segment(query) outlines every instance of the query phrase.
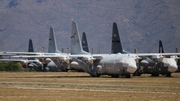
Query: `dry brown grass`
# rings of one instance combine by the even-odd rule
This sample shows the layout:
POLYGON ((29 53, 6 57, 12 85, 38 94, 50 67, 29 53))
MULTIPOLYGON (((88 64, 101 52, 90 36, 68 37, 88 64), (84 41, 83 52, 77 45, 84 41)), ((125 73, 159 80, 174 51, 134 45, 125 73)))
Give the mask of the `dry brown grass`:
POLYGON ((61 72, 0 72, 0 101, 60 101, 64 100, 69 101, 82 101, 86 100, 105 101, 133 101, 180 101, 180 73, 175 73, 169 78, 161 76, 159 77, 150 77, 150 75, 142 75, 141 77, 123 78, 113 78, 106 76, 102 76, 98 78, 91 78, 88 74, 84 73, 68 72, 69 73, 61 72))

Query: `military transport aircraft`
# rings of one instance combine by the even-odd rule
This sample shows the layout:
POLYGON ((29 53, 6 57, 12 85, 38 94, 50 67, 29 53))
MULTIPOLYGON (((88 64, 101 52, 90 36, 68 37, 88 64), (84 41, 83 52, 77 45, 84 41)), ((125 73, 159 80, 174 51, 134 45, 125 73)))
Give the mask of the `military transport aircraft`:
MULTIPOLYGON (((150 59, 148 56, 147 58, 145 58, 140 61, 139 62, 137 71, 134 74, 134 76, 140 76, 142 74, 151 74, 153 76, 159 76, 159 74, 163 74, 167 76, 171 76, 171 72, 172 73, 176 71, 176 68, 172 67, 171 66, 175 63, 170 61, 176 61, 172 58, 163 58, 162 61, 158 61, 154 59, 150 59)), ((115 53, 129 54, 131 54, 123 50, 121 42, 119 35, 119 33, 118 28, 116 23, 113 23, 112 36, 112 44, 111 49, 112 51, 110 52, 115 53)), ((159 49, 159 53, 164 53, 163 50, 164 52, 162 45, 162 43, 160 43, 159 49)))
MULTIPOLYGON (((20 62, 23 66, 25 68, 29 68, 27 67, 32 68, 37 71, 42 71, 43 70, 43 66, 42 62, 41 62, 37 59, 33 58, 29 58, 27 59, 0 59, 0 61, 9 62, 20 62)), ((32 41, 33 40, 29 39, 28 52, 34 52, 32 41)))
MULTIPOLYGON (((164 53, 164 50, 163 45, 161 40, 159 40, 159 53, 164 53)), ((180 59, 177 59, 176 57, 172 57, 175 58, 177 63, 178 69, 176 72, 180 72, 180 59)), ((178 54, 177 48, 176 51, 178 54)))
MULTIPOLYGON (((89 73, 91 76, 96 77, 102 75, 110 75, 114 77, 114 76, 118 77, 116 76, 126 75, 126 77, 130 77, 130 73, 131 74, 137 69, 136 62, 134 58, 134 55, 122 54, 97 54, 99 55, 93 54, 93 55, 89 53, 82 50, 82 47, 81 42, 79 36, 78 30, 77 29, 76 24, 73 20, 72 24, 72 28, 71 45, 71 54, 63 54, 57 50, 55 49, 53 52, 49 53, 45 53, 27 54, 19 56, 20 57, 28 58, 32 57, 41 58, 51 58, 56 65, 62 65, 68 68, 68 69, 74 67, 78 67, 82 68, 85 72, 89 73), (59 59, 58 57, 64 57, 68 57, 68 60, 65 62, 59 59), (63 64, 66 63, 66 65, 63 64)), ((51 36, 49 40, 51 40, 55 37, 51 36)), ((53 46, 51 47, 55 47, 57 46, 53 46)), ((20 54, 15 54, 18 55, 20 54)))
MULTIPOLYGON (((38 60, 40 59, 32 58, 28 58, 26 59, 0 59, 0 61, 11 62, 19 62, 24 66, 22 67, 28 68, 26 67, 31 68, 32 68, 37 71, 49 71, 53 72, 60 71, 60 68, 59 68, 53 63, 54 62, 49 59, 46 59, 46 62, 42 63, 42 62, 38 60)), ((29 39, 28 53, 29 52, 34 52, 33 44, 31 39, 29 39)))
MULTIPOLYGON (((77 66, 83 69, 83 70, 91 75, 96 77, 102 75, 110 75, 113 77, 118 77, 124 75, 122 76, 130 77, 130 74, 134 73, 136 70, 137 69, 136 62, 139 58, 144 58, 149 57, 153 59, 157 59, 157 61, 162 61, 164 57, 162 56, 169 56, 180 55, 180 54, 176 53, 155 53, 127 54, 123 54, 119 53, 115 54, 91 54, 82 50, 81 40, 80 40, 78 31, 76 25, 76 24, 73 20, 72 24, 72 28, 71 45, 71 54, 67 53, 55 52, 57 53, 40 53, 34 52, 36 53, 28 52, 0 52, 0 56, 2 54, 11 54, 17 55, 20 57, 28 58, 32 57, 37 58, 43 58, 42 61, 49 57, 57 66, 63 66, 69 69, 71 64, 72 66, 77 66)), ((168 63, 167 65, 170 65, 171 69, 177 69, 177 66, 175 61, 168 61, 167 59, 168 63)))
POLYGON ((130 77, 130 74, 134 73, 137 68, 136 63, 134 56, 135 55, 121 54, 91 54, 87 52, 85 52, 82 48, 81 41, 79 35, 78 29, 76 24, 77 23, 73 21, 72 24, 72 28, 71 45, 71 57, 73 57, 77 59, 76 61, 78 61, 78 64, 83 65, 83 70, 91 75, 91 76, 96 77, 100 76, 101 75, 110 75, 113 77, 118 77, 122 75, 125 75, 126 77, 130 77))

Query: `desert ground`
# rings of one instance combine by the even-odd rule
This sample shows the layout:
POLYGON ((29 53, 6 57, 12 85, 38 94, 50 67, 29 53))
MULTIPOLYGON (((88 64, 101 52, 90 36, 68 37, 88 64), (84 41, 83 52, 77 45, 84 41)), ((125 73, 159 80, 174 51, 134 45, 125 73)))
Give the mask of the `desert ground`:
POLYGON ((112 78, 108 76, 101 76, 96 78, 88 76, 89 74, 81 72, 0 72, 0 101, 86 101, 142 101, 180 101, 180 73, 173 73, 171 77, 166 77, 162 76, 156 77, 152 77, 148 74, 143 74, 142 76, 138 77, 133 76, 132 78, 112 78))

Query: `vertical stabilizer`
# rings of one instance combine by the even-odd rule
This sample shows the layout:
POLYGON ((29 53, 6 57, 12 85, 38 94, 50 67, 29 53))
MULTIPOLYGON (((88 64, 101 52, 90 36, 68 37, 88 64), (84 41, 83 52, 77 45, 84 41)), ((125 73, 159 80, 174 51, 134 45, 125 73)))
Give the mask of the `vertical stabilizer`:
POLYGON ((113 54, 119 53, 123 53, 122 45, 120 39, 119 32, 118 31, 117 24, 115 23, 113 23, 112 34, 112 40, 111 53, 115 53, 113 54))
POLYGON ((164 53, 163 44, 162 46, 162 42, 163 41, 159 40, 159 53, 164 53))
POLYGON ((53 32, 53 28, 51 26, 50 29, 49 40, 48 53, 59 53, 61 51, 58 51, 56 41, 55 36, 53 32))
POLYGON ((78 30, 76 23, 76 22, 73 21, 72 24, 72 29, 71 42, 71 54, 89 54, 87 52, 83 51, 81 42, 78 30))
POLYGON ((82 37, 82 47, 84 51, 89 52, 89 49, 87 41, 86 34, 87 33, 83 32, 82 37))
POLYGON ((32 40, 30 38, 29 41, 28 52, 34 52, 32 40))
MULTIPOLYGON (((30 38, 29 41, 28 52, 34 52, 32 40, 30 38)), ((28 58, 28 60, 35 60, 35 58, 28 58)))

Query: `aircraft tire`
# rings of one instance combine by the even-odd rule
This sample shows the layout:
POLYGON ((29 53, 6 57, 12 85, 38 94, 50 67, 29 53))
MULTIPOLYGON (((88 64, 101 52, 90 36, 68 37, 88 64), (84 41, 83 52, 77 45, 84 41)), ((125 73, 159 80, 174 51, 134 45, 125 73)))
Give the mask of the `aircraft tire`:
POLYGON ((120 76, 115 74, 110 76, 113 78, 118 78, 120 76))
POLYGON ((171 77, 171 73, 167 73, 166 76, 167 77, 171 77))
POLYGON ((99 77, 100 75, 96 73, 90 73, 90 76, 93 77, 99 77))
POLYGON ((126 78, 131 78, 131 75, 130 74, 126 74, 125 77, 126 78))
POLYGON ((155 73, 151 74, 151 76, 159 76, 159 74, 158 73, 155 73))
POLYGON ((140 71, 135 71, 133 74, 133 76, 141 76, 142 73, 138 72, 140 71))

